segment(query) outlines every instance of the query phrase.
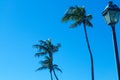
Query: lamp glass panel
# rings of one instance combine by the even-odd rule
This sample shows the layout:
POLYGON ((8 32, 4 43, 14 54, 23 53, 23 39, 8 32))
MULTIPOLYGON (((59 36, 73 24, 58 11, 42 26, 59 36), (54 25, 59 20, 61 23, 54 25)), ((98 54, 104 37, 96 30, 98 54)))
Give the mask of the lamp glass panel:
POLYGON ((107 24, 110 24, 111 20, 110 22, 110 16, 108 12, 104 15, 105 20, 107 24))
POLYGON ((117 23, 119 18, 119 11, 118 13, 115 9, 114 11, 112 10, 109 11, 110 23, 117 23))

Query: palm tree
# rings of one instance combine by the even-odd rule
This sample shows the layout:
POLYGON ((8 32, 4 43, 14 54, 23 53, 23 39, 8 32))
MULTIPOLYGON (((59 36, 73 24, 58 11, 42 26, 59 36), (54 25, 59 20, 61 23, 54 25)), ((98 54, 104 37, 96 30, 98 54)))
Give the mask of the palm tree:
POLYGON ((77 27, 79 25, 83 24, 85 35, 86 41, 90 55, 91 65, 91 76, 92 80, 94 80, 94 67, 93 58, 90 46, 87 33, 86 28, 86 26, 88 26, 92 27, 92 23, 89 21, 92 19, 92 15, 86 15, 86 12, 84 7, 80 7, 76 6, 74 7, 70 7, 67 11, 62 19, 62 22, 74 21, 73 24, 70 25, 71 28, 77 27))
MULTIPOLYGON (((45 40, 40 40, 40 42, 39 40, 40 44, 37 44, 33 46, 35 47, 39 50, 38 51, 35 55, 36 57, 45 56, 46 55, 50 57, 46 57, 46 60, 49 61, 50 65, 49 66, 50 68, 49 69, 51 73, 51 80, 52 80, 52 70, 56 79, 57 80, 58 80, 58 78, 55 72, 55 70, 59 70, 61 73, 61 71, 58 67, 58 65, 54 64, 53 63, 53 53, 57 52, 60 46, 60 44, 54 45, 52 43, 50 39, 47 40, 43 41, 45 40), (51 59, 48 59, 49 58, 51 59)), ((44 65, 44 60, 43 63, 44 65)), ((44 69, 44 66, 43 67, 44 69)))
POLYGON ((43 65, 36 70, 37 71, 45 69, 49 69, 51 80, 53 80, 53 76, 51 75, 55 74, 54 75, 56 79, 57 80, 58 80, 58 78, 55 72, 55 70, 57 70, 61 72, 63 71, 59 68, 58 69, 58 65, 54 64, 53 63, 51 58, 47 56, 45 56, 45 60, 39 62, 41 63, 39 64, 43 65), (53 74, 52 73, 53 70, 53 74))

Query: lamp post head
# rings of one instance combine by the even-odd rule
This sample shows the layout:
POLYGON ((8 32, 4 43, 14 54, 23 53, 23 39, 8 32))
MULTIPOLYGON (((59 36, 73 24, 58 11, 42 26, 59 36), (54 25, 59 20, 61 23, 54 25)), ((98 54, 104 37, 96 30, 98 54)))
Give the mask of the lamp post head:
POLYGON ((108 4, 102 13, 102 15, 103 15, 105 19, 107 24, 109 25, 113 25, 114 24, 115 25, 119 20, 120 13, 120 9, 115 3, 114 5, 112 1, 109 1, 108 4))

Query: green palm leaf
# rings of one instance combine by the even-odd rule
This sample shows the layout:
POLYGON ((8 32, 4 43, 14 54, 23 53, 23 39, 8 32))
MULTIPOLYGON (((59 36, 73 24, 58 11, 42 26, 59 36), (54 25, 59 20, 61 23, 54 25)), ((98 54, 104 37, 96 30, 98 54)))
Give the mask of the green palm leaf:
POLYGON ((38 71, 43 70, 49 68, 46 66, 42 66, 37 69, 35 70, 38 71))
POLYGON ((87 20, 91 20, 92 19, 92 15, 88 14, 90 15, 85 16, 87 17, 87 20))
POLYGON ((46 40, 40 40, 39 43, 40 41, 40 45, 48 46, 47 45, 46 40))
POLYGON ((92 27, 93 26, 91 22, 88 20, 86 20, 85 23, 87 25, 90 27, 92 27))
POLYGON ((80 26, 82 22, 78 20, 79 21, 77 21, 70 25, 70 28, 74 28, 78 26, 79 24, 80 26))
POLYGON ((57 66, 59 65, 55 64, 53 65, 53 69, 60 71, 62 74, 62 70, 57 66))
POLYGON ((46 69, 52 70, 52 62, 51 58, 50 58, 47 56, 45 56, 45 60, 40 61, 41 67, 40 67, 35 71, 46 69))
POLYGON ((47 52, 45 51, 41 52, 39 52, 35 53, 35 57, 39 57, 45 55, 46 55, 47 52))
POLYGON ((41 65, 49 65, 47 66, 51 65, 52 59, 50 57, 46 56, 45 55, 45 60, 41 61, 40 60, 41 65))

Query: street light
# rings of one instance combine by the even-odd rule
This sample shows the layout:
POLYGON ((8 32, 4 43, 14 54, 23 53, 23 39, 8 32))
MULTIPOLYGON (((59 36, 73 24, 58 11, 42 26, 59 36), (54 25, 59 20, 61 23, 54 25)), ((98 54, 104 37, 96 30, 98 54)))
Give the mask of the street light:
POLYGON ((120 9, 117 5, 113 4, 112 0, 111 2, 110 0, 108 4, 102 13, 102 15, 103 15, 105 19, 107 24, 111 26, 112 30, 112 33, 114 45, 114 51, 116 59, 117 70, 118 74, 118 80, 120 80, 120 67, 119 56, 117 42, 115 29, 115 25, 119 20, 120 13, 120 9))

